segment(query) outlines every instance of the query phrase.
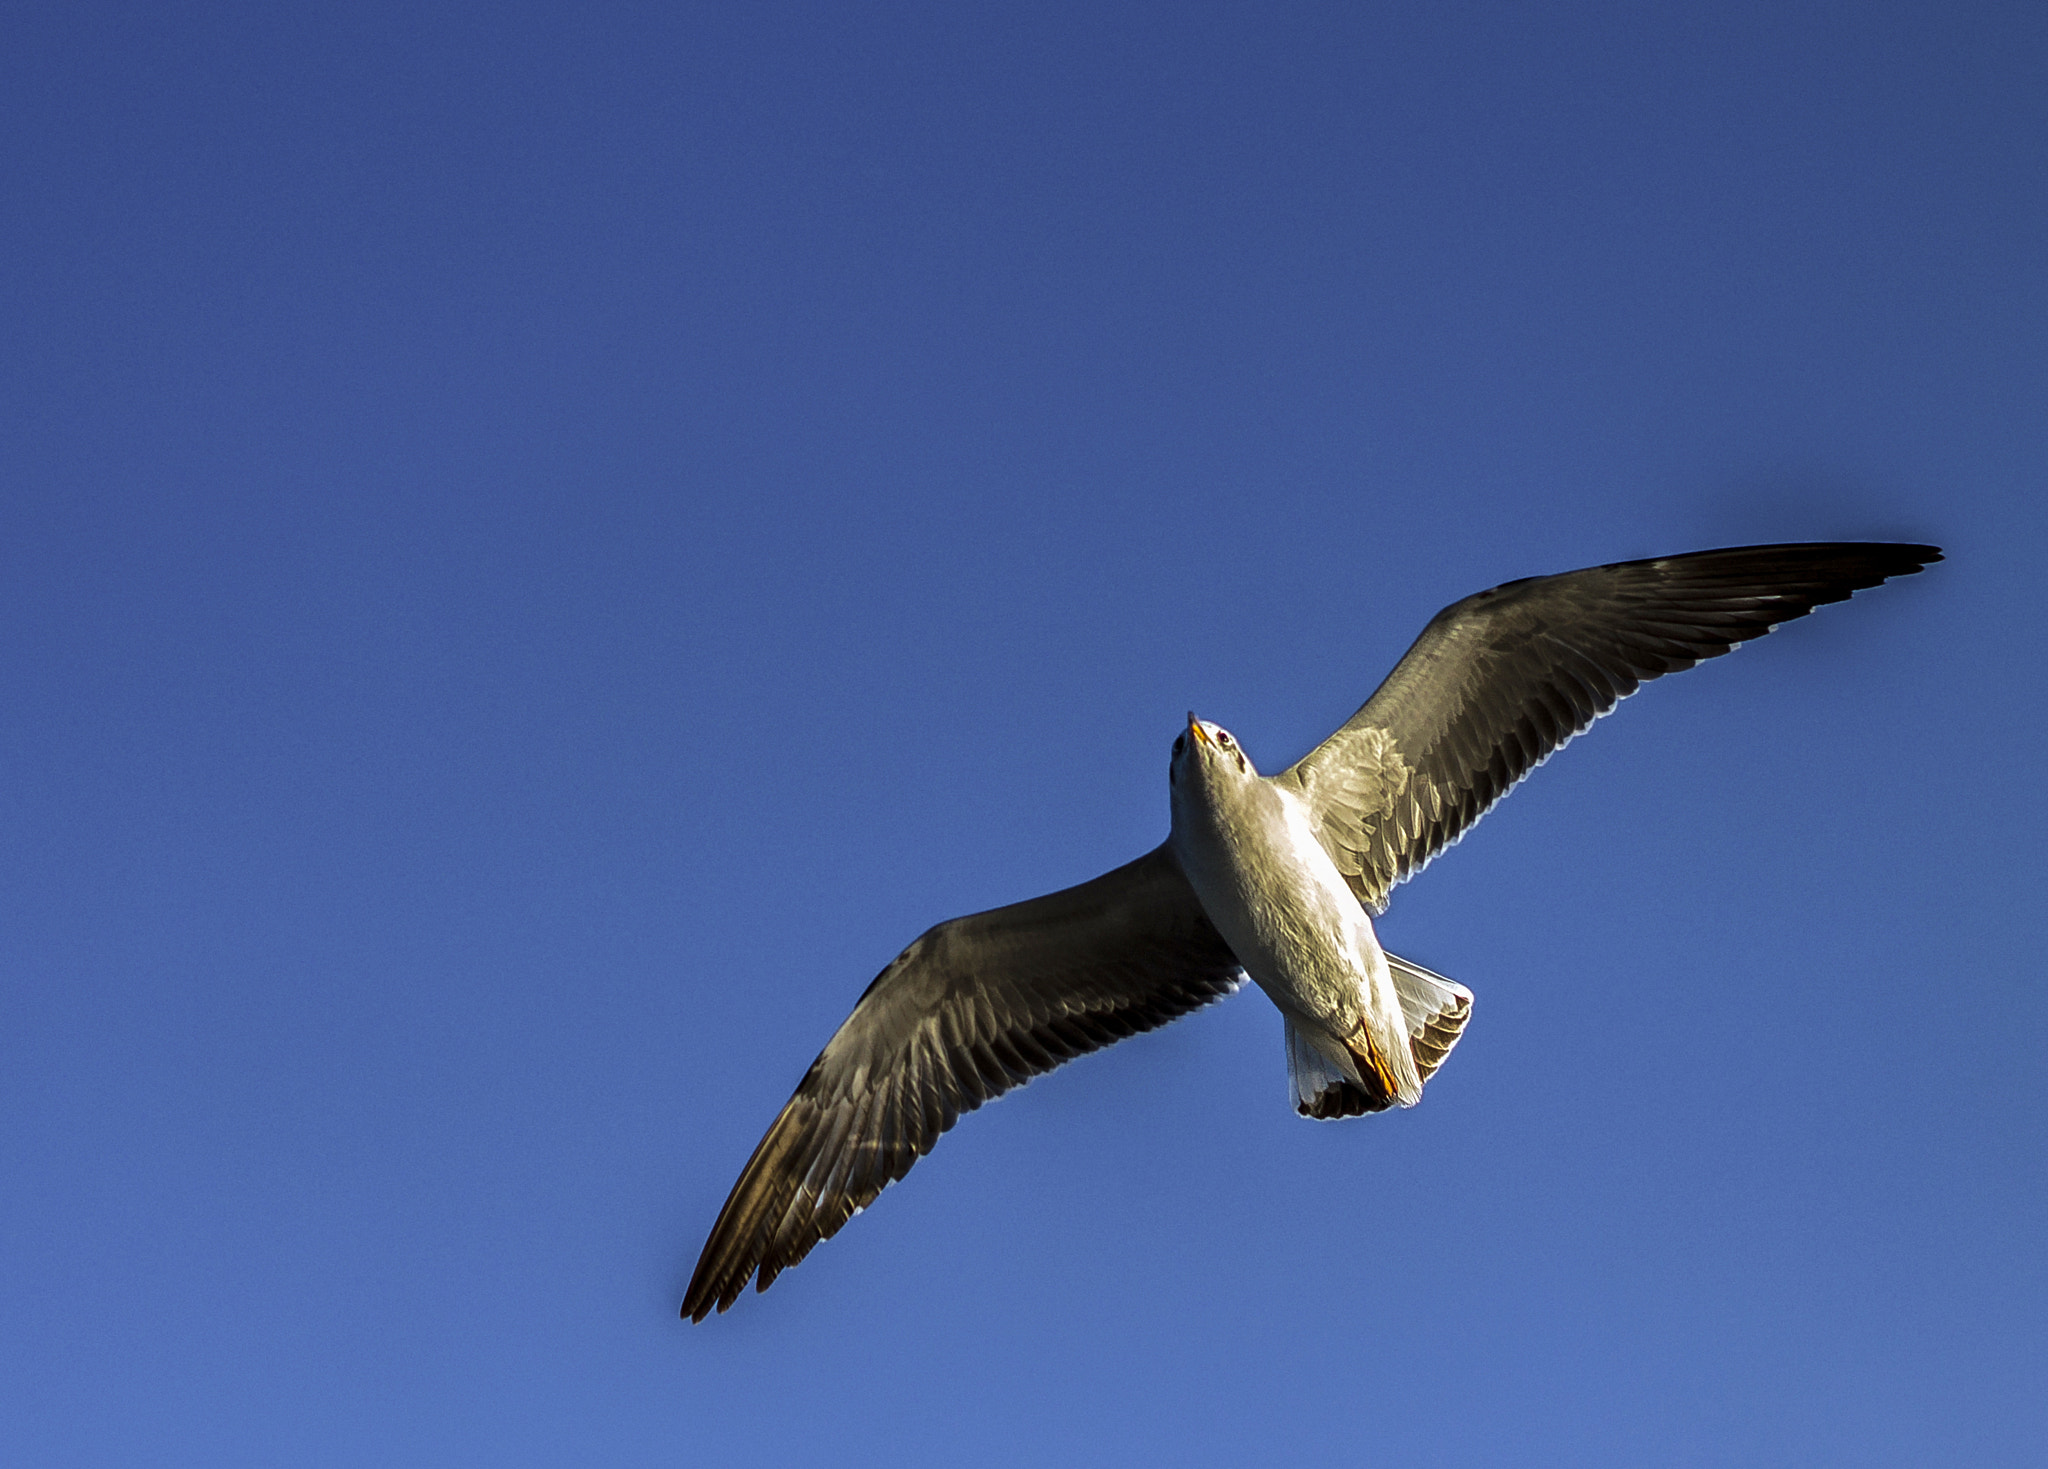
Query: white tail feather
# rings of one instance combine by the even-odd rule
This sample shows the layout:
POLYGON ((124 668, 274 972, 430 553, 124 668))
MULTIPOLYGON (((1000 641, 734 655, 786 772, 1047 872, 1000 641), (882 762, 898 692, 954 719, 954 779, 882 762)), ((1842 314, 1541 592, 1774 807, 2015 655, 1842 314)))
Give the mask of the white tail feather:
POLYGON ((1300 1031, 1290 1016, 1284 1020, 1289 1079, 1292 1085, 1297 1111, 1312 1115, 1326 1092, 1356 1081, 1337 1061, 1322 1052, 1300 1031))
MULTIPOLYGON (((1463 985, 1391 954, 1385 955, 1405 1022, 1406 1040, 1418 1079, 1427 1081, 1456 1044, 1471 1013, 1473 995, 1463 985)), ((1367 1085, 1355 1055, 1334 1055, 1324 1049, 1289 1017, 1285 1017, 1285 1038, 1289 1077, 1298 1113, 1325 1120, 1379 1111, 1404 1098, 1386 1093, 1384 1087, 1367 1085)))
POLYGON ((1425 1080, 1439 1067, 1457 1043, 1470 1016, 1474 996, 1468 988, 1389 952, 1386 956, 1406 1020, 1417 1070, 1425 1080))

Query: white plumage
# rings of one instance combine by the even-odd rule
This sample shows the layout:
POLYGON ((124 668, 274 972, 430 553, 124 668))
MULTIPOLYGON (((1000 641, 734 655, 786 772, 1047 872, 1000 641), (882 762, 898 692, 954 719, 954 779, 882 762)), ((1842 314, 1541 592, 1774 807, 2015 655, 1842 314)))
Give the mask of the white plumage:
POLYGON ((748 1162, 712 1229, 682 1307, 693 1320, 729 1306, 751 1278, 761 1290, 907 1171, 964 1112, 1077 1055, 1166 1022, 1234 991, 1248 973, 1282 1011, 1296 1109, 1328 1119, 1416 1103, 1471 1016, 1471 991, 1380 949, 1369 915, 1551 753, 1647 681, 1718 655, 1816 607, 1940 559, 1932 546, 1831 544, 1744 547, 1606 566, 1499 586, 1444 608, 1358 713, 1297 764, 1263 778, 1228 732, 1190 717, 1172 758, 1172 835, 1149 854, 1077 887, 934 926, 883 970, 821 1053, 748 1162))

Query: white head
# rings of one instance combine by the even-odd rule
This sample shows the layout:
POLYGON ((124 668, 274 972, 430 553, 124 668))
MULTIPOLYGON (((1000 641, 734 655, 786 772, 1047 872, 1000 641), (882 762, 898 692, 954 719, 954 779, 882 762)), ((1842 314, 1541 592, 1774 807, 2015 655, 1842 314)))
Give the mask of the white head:
POLYGON ((1169 776, 1177 798, 1216 800, 1231 790, 1259 779, 1259 773, 1230 733, 1214 723, 1197 719, 1190 711, 1187 728, 1174 742, 1169 776))

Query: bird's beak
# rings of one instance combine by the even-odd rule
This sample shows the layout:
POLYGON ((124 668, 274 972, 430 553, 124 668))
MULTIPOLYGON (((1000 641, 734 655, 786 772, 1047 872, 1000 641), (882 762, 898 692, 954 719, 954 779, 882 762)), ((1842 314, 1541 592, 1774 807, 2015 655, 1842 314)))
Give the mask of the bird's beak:
POLYGON ((1198 721, 1193 711, 1188 712, 1188 724, 1189 732, 1197 743, 1206 745, 1210 742, 1209 737, 1203 727, 1198 721))

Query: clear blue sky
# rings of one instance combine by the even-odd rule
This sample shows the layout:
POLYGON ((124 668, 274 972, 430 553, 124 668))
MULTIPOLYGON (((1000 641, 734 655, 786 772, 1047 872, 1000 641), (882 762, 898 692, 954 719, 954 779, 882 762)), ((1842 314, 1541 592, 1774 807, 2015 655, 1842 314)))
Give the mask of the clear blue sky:
POLYGON ((0 1430, 19 1465, 1102 1464, 2039 1465, 2048 1446, 2048 1002, 2043 994, 2043 486, 2048 484, 2048 12, 2032 2, 1871 4, 124 6, 69 0, 10 8, 0 104, 0 1430), (1277 1016, 1257 992, 1057 1073, 964 1121, 930 1160, 773 1289, 696 1328, 675 1316, 695 1253, 750 1147, 869 978, 928 923, 1088 878, 1164 835, 1167 746, 1191 705, 1277 768, 1348 715, 1441 604, 1511 577, 1719 544, 1829 538, 1937 541, 1950 561, 1645 692, 1549 765, 1395 900, 1385 940, 1478 992, 1469 1036, 1415 1112, 1327 1126, 1291 1114, 1277 1016))

